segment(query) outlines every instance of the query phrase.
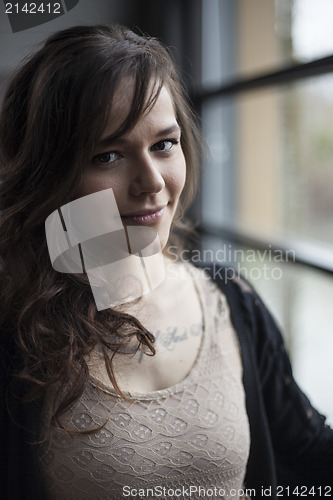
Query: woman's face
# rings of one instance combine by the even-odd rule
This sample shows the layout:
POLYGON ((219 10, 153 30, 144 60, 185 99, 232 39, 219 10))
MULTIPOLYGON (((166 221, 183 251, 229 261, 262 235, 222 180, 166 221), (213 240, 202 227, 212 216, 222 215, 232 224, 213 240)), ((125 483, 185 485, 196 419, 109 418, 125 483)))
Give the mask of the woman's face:
POLYGON ((163 249, 168 239, 173 218, 185 183, 186 165, 180 142, 181 131, 176 119, 172 99, 166 87, 162 87, 160 94, 153 107, 139 119, 134 128, 115 140, 108 139, 123 122, 129 112, 133 85, 130 81, 125 81, 115 94, 110 115, 99 142, 96 146, 93 157, 85 167, 78 196, 83 196, 112 187, 122 220, 124 225, 149 225, 157 231, 163 249))

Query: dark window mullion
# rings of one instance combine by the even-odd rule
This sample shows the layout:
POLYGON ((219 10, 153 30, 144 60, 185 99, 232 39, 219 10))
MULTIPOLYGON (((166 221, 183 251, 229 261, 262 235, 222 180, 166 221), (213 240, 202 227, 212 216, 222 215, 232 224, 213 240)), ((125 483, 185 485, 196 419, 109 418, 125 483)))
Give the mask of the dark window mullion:
POLYGON ((242 92, 248 91, 270 86, 284 84, 297 80, 328 73, 333 72, 333 55, 327 57, 312 61, 308 63, 290 66, 277 71, 264 74, 251 78, 236 80, 230 83, 223 85, 218 88, 210 90, 199 90, 191 92, 192 100, 196 103, 212 98, 228 96, 242 92))
POLYGON ((325 258, 320 250, 320 245, 317 245, 317 253, 314 245, 308 245, 297 240, 288 240, 272 243, 238 231, 232 228, 220 226, 220 227, 205 224, 205 226, 197 226, 196 231, 201 237, 210 236, 220 239, 222 241, 227 241, 243 247, 254 249, 263 252, 268 251, 278 253, 282 256, 282 261, 290 264, 300 264, 329 274, 333 277, 333 258, 325 258), (294 258, 290 259, 291 250, 294 258))

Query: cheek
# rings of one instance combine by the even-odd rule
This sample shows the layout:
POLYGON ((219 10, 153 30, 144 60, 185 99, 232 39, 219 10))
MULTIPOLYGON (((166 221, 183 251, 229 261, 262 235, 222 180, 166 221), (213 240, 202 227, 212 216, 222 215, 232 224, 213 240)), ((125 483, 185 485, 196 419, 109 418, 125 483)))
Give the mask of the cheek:
POLYGON ((179 161, 175 163, 174 168, 170 172, 169 180, 170 184, 170 189, 173 191, 174 195, 179 197, 185 185, 186 179, 186 164, 185 159, 183 156, 179 161))
POLYGON ((97 177, 93 175, 88 171, 83 174, 81 180, 79 187, 78 192, 81 197, 91 194, 100 190, 101 180, 97 177))
POLYGON ((96 174, 96 172, 88 172, 90 171, 84 173, 80 185, 79 190, 79 194, 81 197, 106 189, 113 188, 115 195, 119 190, 118 182, 112 179, 110 175, 104 175, 107 173, 96 174))

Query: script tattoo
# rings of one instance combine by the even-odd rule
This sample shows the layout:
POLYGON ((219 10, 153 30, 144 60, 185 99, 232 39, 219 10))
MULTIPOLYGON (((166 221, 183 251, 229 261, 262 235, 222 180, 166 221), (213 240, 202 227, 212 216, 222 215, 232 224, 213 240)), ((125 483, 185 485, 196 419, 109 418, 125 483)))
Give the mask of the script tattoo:
MULTIPOLYGON (((186 341, 190 337, 197 337, 201 332, 203 327, 202 323, 197 323, 199 324, 194 324, 180 332, 180 329, 177 327, 169 327, 163 332, 160 330, 157 331, 155 335, 155 341, 154 345, 156 346, 159 344, 169 351, 173 351, 178 343, 186 341)), ((141 351, 137 362, 141 363, 144 355, 141 351)))

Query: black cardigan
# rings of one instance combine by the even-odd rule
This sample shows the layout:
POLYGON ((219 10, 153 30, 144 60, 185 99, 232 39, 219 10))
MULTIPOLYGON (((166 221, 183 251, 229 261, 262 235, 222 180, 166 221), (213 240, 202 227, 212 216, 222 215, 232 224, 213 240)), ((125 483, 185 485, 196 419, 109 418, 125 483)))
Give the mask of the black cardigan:
MULTIPOLYGON (((246 282, 235 275, 234 270, 213 266, 204 267, 225 294, 230 307, 231 317, 240 342, 243 364, 243 378, 251 436, 251 446, 244 487, 250 490, 252 498, 333 498, 333 430, 325 425, 325 420, 313 407, 295 383, 281 335, 274 321, 258 296, 246 282)), ((14 358, 3 342, 1 352, 1 410, 0 433, 1 438, 0 495, 1 500, 43 500, 45 496, 42 491, 38 469, 38 447, 30 443, 38 439, 42 401, 22 405, 20 396, 26 391, 24 385, 18 382, 14 388, 11 383, 10 368, 14 358), (9 399, 11 418, 5 402, 7 388, 11 386, 11 394, 9 399)))

